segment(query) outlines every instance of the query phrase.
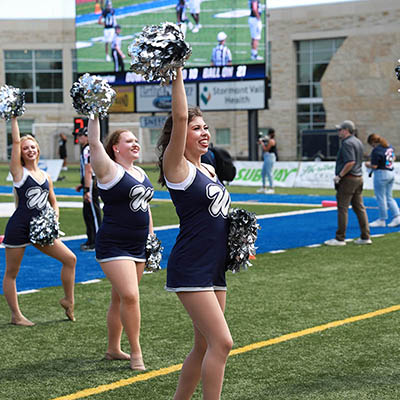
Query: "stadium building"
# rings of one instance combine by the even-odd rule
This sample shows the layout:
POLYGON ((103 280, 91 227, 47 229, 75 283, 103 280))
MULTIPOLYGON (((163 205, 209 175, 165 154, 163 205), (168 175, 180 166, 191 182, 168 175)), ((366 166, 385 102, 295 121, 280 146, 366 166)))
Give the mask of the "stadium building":
MULTIPOLYGON (((386 138, 395 148, 400 149, 400 96, 394 70, 400 57, 400 4, 398 0, 362 0, 319 5, 268 9, 267 34, 269 43, 268 66, 271 81, 270 88, 269 108, 257 111, 259 131, 266 131, 272 126, 276 132, 280 160, 295 160, 310 157, 309 149, 304 148, 316 130, 324 130, 311 138, 325 147, 322 156, 326 158, 335 157, 329 151, 329 130, 345 119, 351 119, 357 124, 359 138, 365 143, 368 135, 374 132, 386 138), (307 133, 308 141, 302 140, 307 133)), ((38 15, 25 16, 22 20, 18 14, 1 17, 0 32, 2 39, 0 46, 0 82, 26 88, 27 111, 20 119, 21 133, 34 133, 39 141, 43 158, 58 158, 58 135, 62 132, 69 134, 68 157, 70 161, 78 160, 79 150, 72 141, 73 121, 77 115, 72 106, 69 91, 76 76, 75 14, 69 1, 65 1, 53 19, 43 19, 38 15)), ((211 129, 214 144, 226 148, 236 158, 247 159, 249 154, 249 112, 243 111, 205 112, 205 118, 211 129)), ((143 162, 156 160, 155 146, 160 129, 140 126, 140 117, 151 114, 113 112, 109 118, 109 130, 124 127, 131 129, 142 140, 143 162)), ((9 124, 0 121, 0 161, 7 161, 11 141, 9 124)))

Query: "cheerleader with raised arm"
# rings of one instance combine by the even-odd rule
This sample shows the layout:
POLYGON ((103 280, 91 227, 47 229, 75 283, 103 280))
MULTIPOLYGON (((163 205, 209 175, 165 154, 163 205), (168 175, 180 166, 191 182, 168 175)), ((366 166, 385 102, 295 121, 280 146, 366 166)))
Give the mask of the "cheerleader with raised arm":
POLYGON ((199 108, 188 108, 181 69, 177 69, 177 78, 172 82, 172 114, 166 121, 159 143, 160 183, 166 185, 168 189, 180 220, 180 231, 168 261, 166 290, 176 293, 192 320, 194 332, 194 346, 184 362, 174 400, 190 399, 198 383, 202 381, 203 398, 209 400, 220 400, 226 362, 232 346, 232 338, 224 314, 226 299, 226 288, 225 273, 229 227, 228 214, 230 203, 229 193, 218 179, 212 166, 201 163, 201 156, 207 152, 210 139, 210 133, 199 108))
POLYGON ((59 301, 69 320, 75 321, 74 312, 74 289, 76 256, 60 239, 56 238, 53 244, 41 245, 37 243, 31 243, 30 234, 30 221, 41 213, 49 204, 54 210, 58 220, 59 210, 53 188, 53 184, 48 174, 38 168, 38 162, 41 151, 35 138, 29 135, 20 137, 19 127, 16 117, 11 117, 12 135, 12 149, 10 167, 16 197, 17 207, 7 224, 3 243, 6 248, 6 269, 3 281, 3 288, 4 294, 11 311, 11 323, 16 325, 31 326, 35 324, 23 315, 19 307, 16 285, 16 280, 22 261, 26 246, 32 244, 43 253, 56 259, 62 263, 61 278, 65 296, 59 301))

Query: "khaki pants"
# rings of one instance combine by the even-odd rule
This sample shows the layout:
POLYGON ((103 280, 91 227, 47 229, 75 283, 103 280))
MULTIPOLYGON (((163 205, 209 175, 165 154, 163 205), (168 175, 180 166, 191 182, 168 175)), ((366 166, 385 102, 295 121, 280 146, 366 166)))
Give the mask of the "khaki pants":
POLYGON ((343 242, 345 238, 348 220, 348 210, 350 203, 357 217, 361 232, 361 239, 370 239, 370 232, 368 223, 368 219, 363 201, 362 193, 363 187, 363 181, 362 177, 346 176, 338 183, 336 195, 338 212, 338 229, 336 233, 336 239, 343 242))

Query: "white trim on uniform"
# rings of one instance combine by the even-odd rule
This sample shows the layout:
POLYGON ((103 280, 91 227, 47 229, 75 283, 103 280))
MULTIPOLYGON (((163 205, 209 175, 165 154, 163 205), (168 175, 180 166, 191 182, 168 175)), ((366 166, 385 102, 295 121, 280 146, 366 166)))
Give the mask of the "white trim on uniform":
POLYGON ((173 288, 166 286, 163 288, 167 291, 172 292, 192 292, 211 291, 227 291, 227 287, 216 286, 204 287, 181 287, 173 288))
POLYGON ((32 244, 33 243, 28 243, 20 245, 9 245, 3 242, 3 246, 7 248, 21 248, 26 247, 32 244))
POLYGON ((186 190, 193 182, 195 178, 196 174, 196 168, 192 163, 187 160, 186 160, 189 167, 189 171, 188 175, 183 182, 179 183, 173 183, 169 182, 165 177, 166 185, 166 186, 172 189, 177 190, 186 190))
POLYGON ((130 260, 138 262, 145 262, 146 260, 147 259, 136 258, 138 257, 124 256, 117 256, 115 257, 111 257, 103 259, 100 259, 96 258, 96 261, 100 263, 102 262, 102 263, 111 261, 122 260, 130 260))
POLYGON ((102 189, 103 190, 108 190, 115 186, 122 178, 125 172, 125 170, 120 164, 116 163, 114 164, 117 166, 117 170, 116 174, 112 180, 111 181, 104 184, 98 182, 98 188, 102 189))

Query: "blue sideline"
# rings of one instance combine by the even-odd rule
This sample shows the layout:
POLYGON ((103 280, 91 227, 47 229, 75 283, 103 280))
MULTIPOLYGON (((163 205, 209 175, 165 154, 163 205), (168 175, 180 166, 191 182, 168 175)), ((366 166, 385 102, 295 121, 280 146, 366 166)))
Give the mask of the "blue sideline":
MULTIPOLYGON (((337 210, 332 210, 319 213, 302 214, 270 218, 258 220, 261 227, 256 245, 258 254, 274 251, 307 246, 322 243, 326 240, 334 237, 337 226, 337 210)), ((56 286, 60 286, 60 263, 49 257, 45 257, 47 262, 43 263, 43 255, 32 246, 28 245, 17 280, 17 287, 19 291, 56 286)), ((76 276, 76 282, 83 282, 87 280, 105 278, 99 265, 95 260, 95 255, 92 251, 88 253, 80 251, 79 247, 84 239, 65 241, 66 245, 78 256, 76 276)), ((164 248, 162 266, 166 267, 167 260, 178 233, 178 229, 171 229, 156 232, 162 243, 164 248)), ((347 234, 347 238, 356 238, 360 235, 355 213, 350 210, 347 234)), ((0 276, 3 276, 5 268, 5 249, 0 247, 0 276)), ((399 228, 372 228, 372 234, 396 232, 399 228)), ((378 216, 378 209, 367 209, 369 220, 375 220, 378 216)), ((267 263, 264 268, 269 268, 267 263)), ((349 243, 352 247, 354 244, 349 243)))

